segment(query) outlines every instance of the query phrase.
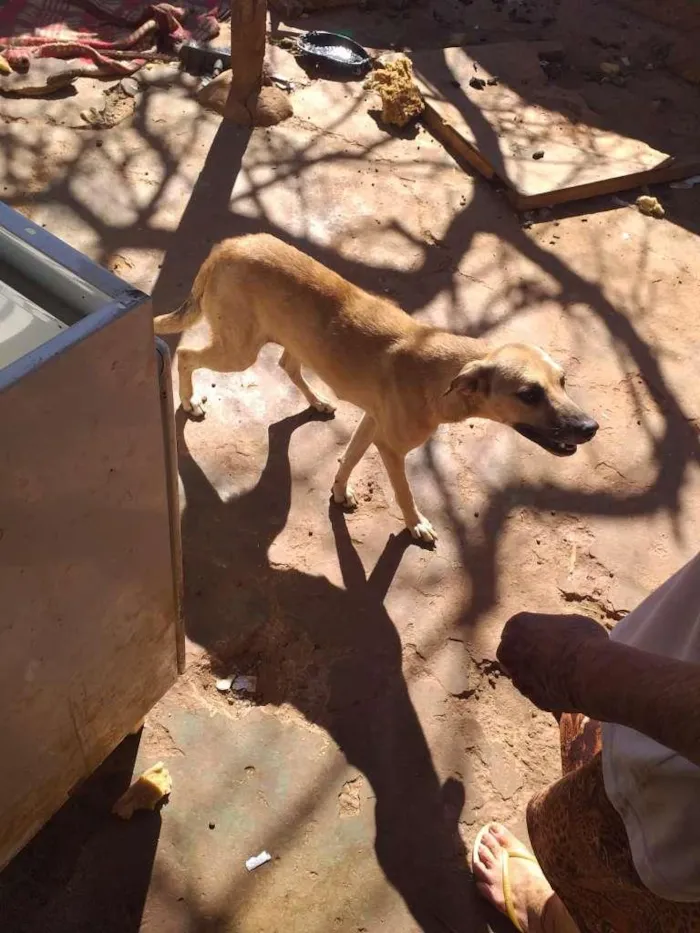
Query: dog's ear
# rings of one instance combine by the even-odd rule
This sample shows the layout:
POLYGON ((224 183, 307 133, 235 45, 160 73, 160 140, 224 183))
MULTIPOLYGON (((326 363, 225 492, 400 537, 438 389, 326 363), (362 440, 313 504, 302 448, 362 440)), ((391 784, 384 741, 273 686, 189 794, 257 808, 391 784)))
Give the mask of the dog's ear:
POLYGON ((470 395, 476 393, 486 396, 490 394, 493 371, 493 364, 485 360, 477 360, 470 363, 454 378, 445 394, 455 391, 470 395))

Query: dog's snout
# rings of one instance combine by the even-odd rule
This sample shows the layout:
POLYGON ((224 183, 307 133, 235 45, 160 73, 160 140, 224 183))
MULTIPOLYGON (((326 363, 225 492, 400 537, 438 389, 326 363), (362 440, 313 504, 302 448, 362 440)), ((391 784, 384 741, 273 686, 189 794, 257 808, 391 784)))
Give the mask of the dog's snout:
POLYGON ((592 418, 586 417, 579 422, 576 429, 576 433, 579 434, 584 441, 590 441, 596 434, 599 428, 599 424, 592 418))

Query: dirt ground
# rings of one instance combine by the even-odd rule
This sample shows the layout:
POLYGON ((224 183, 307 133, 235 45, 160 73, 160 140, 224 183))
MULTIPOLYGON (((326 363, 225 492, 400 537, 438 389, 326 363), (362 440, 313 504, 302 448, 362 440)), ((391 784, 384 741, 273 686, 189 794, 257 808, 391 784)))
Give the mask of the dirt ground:
MULTIPOLYGON (((86 82, 59 100, 2 100, 3 199, 152 296, 158 313, 181 301, 211 244, 224 236, 264 229, 285 238, 360 285, 388 294, 419 319, 498 342, 511 338, 539 343, 566 366, 570 391, 602 424, 596 440, 569 460, 556 460, 506 428, 479 422, 444 428, 409 460, 418 501, 441 535, 437 551, 424 551, 407 538, 376 452, 357 468, 361 508, 349 517, 329 506, 329 489, 338 457, 359 416, 342 404, 333 422, 312 416, 277 368, 273 347, 245 374, 198 374, 210 402, 201 424, 178 417, 189 663, 187 672, 149 716, 141 737, 129 739, 0 877, 0 915, 7 933, 186 933, 413 933, 468 933, 504 927, 478 903, 464 855, 481 823, 501 818, 522 832, 527 799, 558 775, 556 725, 517 694, 493 662, 500 631, 509 614, 522 609, 588 613, 610 626, 698 549, 700 387, 696 378, 700 190, 656 189, 667 211, 665 221, 643 216, 631 205, 638 191, 523 218, 487 183, 464 173, 424 130, 390 136, 367 112, 377 106, 358 83, 308 76, 287 52, 272 50, 273 70, 294 80, 294 118, 277 128, 248 133, 201 111, 192 96, 192 83, 169 67, 150 68, 132 116, 109 131, 87 128, 79 112, 100 104, 105 86, 86 82), (133 771, 160 759, 171 769, 175 790, 163 812, 117 824, 108 808, 133 771), (254 698, 223 696, 213 683, 228 670, 257 676, 254 698), (247 874, 244 860, 266 848, 273 863, 247 874)), ((452 0, 414 5, 395 0, 386 6, 307 17, 296 26, 343 28, 369 47, 440 46, 449 32, 461 32, 472 44, 515 38, 560 39, 567 53, 555 81, 581 92, 599 123, 674 153, 689 153, 698 140, 698 92, 664 65, 673 32, 610 2, 452 0), (600 82, 598 65, 612 56, 628 56, 630 76, 622 86, 600 82)))

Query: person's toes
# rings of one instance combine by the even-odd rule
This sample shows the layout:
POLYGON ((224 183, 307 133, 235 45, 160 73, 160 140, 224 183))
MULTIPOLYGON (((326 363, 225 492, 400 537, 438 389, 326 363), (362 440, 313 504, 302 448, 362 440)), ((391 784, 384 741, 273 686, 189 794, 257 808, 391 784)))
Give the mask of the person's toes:
POLYGON ((486 848, 494 858, 499 858, 501 851, 505 846, 500 840, 496 833, 496 824, 492 824, 484 834, 481 840, 481 846, 486 848))
POLYGON ((488 834, 495 840, 498 850, 504 849, 510 852, 521 852, 530 854, 526 846, 509 830, 501 824, 491 824, 488 834))
POLYGON ((481 841, 477 851, 477 864, 481 864, 487 870, 491 869, 496 864, 496 857, 494 852, 490 846, 486 843, 486 836, 481 841))
POLYGON ((490 826, 485 826, 481 831, 475 840, 473 851, 473 859, 475 864, 480 863, 485 867, 492 867, 499 855, 498 844, 494 839, 489 839, 490 830, 490 826))

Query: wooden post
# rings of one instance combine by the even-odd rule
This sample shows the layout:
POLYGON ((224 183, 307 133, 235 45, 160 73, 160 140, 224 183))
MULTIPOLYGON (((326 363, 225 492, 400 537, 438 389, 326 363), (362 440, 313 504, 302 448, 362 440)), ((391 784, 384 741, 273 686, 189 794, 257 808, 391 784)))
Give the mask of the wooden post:
POLYGON ((240 108, 244 108, 248 115, 247 123, 254 124, 259 94, 261 90, 266 37, 267 0, 231 0, 231 52, 232 74, 227 106, 231 116, 240 108))
POLYGON ((267 0, 231 0, 231 70, 225 71, 200 90, 198 97, 201 103, 219 113, 232 122, 247 126, 268 126, 278 123, 292 115, 292 108, 288 98, 279 88, 268 86, 263 87, 263 71, 266 40, 267 0))

